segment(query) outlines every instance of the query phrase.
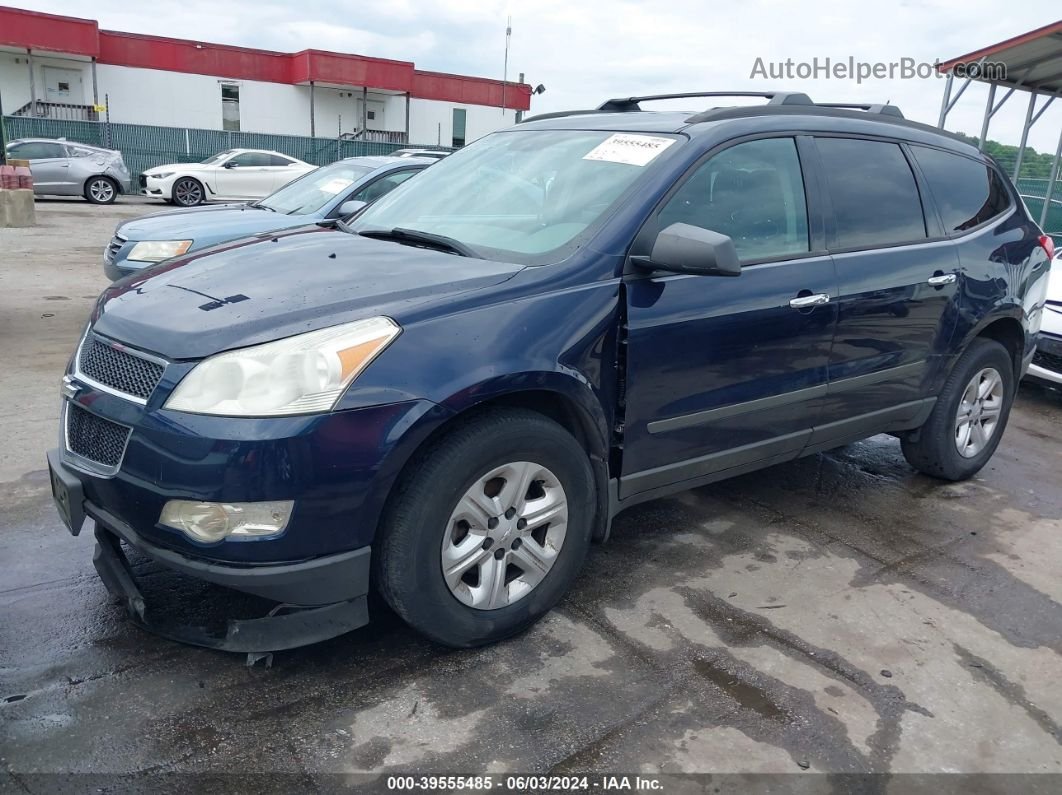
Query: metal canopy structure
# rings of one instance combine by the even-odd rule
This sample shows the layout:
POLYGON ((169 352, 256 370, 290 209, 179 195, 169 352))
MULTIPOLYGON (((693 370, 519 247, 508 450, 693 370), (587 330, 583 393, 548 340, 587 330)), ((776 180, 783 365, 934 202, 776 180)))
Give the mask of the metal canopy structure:
MULTIPOLYGON (((943 128, 948 114, 972 82, 986 83, 989 87, 978 143, 983 150, 991 120, 1016 91, 1028 92, 1028 103, 1013 173, 1015 182, 1018 178, 1030 130, 1054 101, 1062 96, 1062 20, 950 60, 938 64, 937 70, 947 76, 937 127, 943 128), (996 95, 1001 89, 1004 93, 997 102, 996 95), (962 82, 955 91, 956 81, 962 82)), ((1057 144, 1039 221, 1041 228, 1046 224, 1055 186, 1058 182, 1060 163, 1062 159, 1062 129, 1057 144)), ((1062 233, 1062 228, 1052 231, 1062 233)))

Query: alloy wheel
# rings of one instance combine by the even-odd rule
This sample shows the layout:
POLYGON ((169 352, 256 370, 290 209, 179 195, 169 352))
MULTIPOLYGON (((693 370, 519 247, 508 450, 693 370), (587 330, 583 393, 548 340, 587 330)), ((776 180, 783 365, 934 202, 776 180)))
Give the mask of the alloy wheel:
POLYGON ((444 579, 452 594, 465 605, 482 610, 493 610, 508 606, 527 596, 544 580, 556 561, 565 539, 568 517, 567 498, 558 478, 548 469, 532 462, 520 461, 496 467, 475 481, 458 502, 447 523, 442 545, 441 556, 444 579))
POLYGON ((202 202, 203 196, 203 192, 201 187, 198 182, 188 179, 183 179, 178 181, 174 187, 174 198, 177 203, 186 206, 192 206, 197 205, 202 202))
POLYGON ((89 193, 93 201, 97 203, 109 203, 115 198, 115 189, 113 183, 106 179, 95 179, 90 182, 89 187, 89 193))
POLYGON ((958 452, 965 458, 975 457, 987 446, 998 428, 1002 412, 1004 391, 1003 380, 999 372, 994 368, 989 367, 981 370, 971 379, 963 393, 956 415, 955 430, 955 442, 958 452))

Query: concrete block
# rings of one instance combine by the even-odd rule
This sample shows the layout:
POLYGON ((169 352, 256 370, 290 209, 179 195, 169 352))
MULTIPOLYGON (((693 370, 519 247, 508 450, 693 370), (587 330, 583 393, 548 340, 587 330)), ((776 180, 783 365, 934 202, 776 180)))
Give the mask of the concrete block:
POLYGON ((32 190, 27 189, 5 190, 0 188, 0 227, 30 227, 35 225, 35 214, 34 195, 32 190))

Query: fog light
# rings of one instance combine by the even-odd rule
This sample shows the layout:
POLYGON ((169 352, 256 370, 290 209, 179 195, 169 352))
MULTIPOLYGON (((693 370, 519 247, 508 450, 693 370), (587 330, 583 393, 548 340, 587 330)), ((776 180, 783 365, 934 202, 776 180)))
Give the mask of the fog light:
POLYGON ((294 505, 294 501, 275 501, 244 503, 229 503, 171 500, 166 503, 159 518, 160 524, 180 531, 196 541, 211 543, 228 538, 235 540, 254 538, 264 538, 280 534, 286 527, 294 505))

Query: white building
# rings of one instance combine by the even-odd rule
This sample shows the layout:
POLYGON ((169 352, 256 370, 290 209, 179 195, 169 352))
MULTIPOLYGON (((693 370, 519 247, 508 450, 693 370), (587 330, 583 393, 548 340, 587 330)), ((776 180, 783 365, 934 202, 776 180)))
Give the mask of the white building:
POLYGON ((529 109, 531 90, 526 84, 419 70, 410 62, 312 50, 286 53, 98 29, 97 21, 45 14, 0 6, 0 94, 5 114, 92 119, 100 118, 105 102, 112 122, 298 135, 334 138, 340 135, 425 145, 458 146, 515 121, 515 113, 529 109))

